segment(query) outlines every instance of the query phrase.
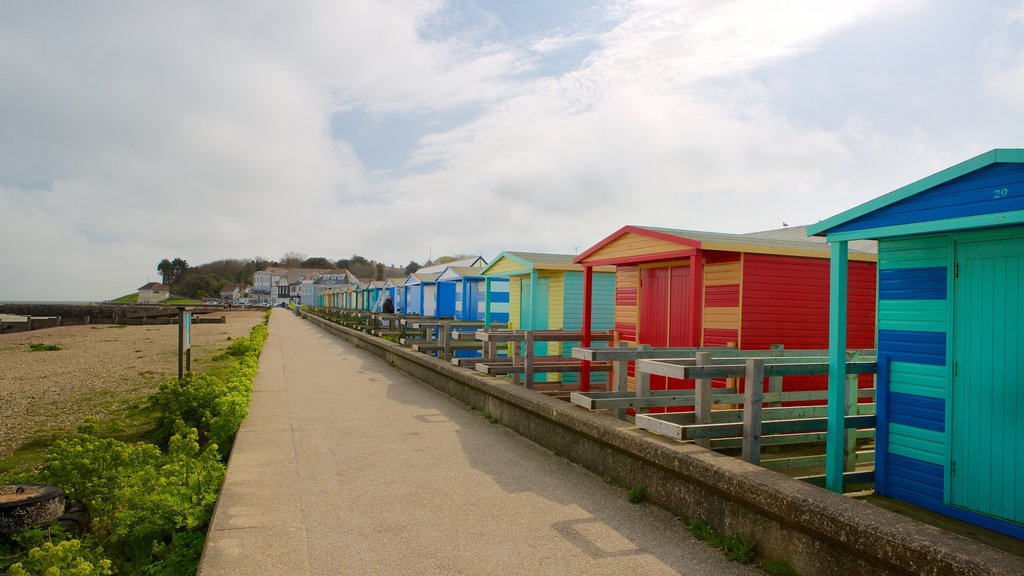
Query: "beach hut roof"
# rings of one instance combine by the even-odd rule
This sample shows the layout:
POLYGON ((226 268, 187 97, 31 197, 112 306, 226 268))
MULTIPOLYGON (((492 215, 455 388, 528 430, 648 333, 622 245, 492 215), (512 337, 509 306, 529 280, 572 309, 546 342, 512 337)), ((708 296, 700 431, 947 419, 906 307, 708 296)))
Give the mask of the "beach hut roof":
POLYGON ((387 288, 394 287, 401 287, 405 285, 407 278, 387 278, 383 286, 387 288))
POLYGON ((487 265, 487 261, 480 256, 473 256, 467 258, 442 264, 432 265, 420 268, 417 272, 422 273, 435 273, 439 274, 449 267, 468 267, 481 268, 487 265))
MULTIPOLYGON (((567 254, 558 254, 505 251, 498 255, 487 267, 482 270, 481 274, 487 276, 505 276, 523 274, 529 274, 532 270, 565 271, 582 271, 582 266, 573 262, 575 256, 567 254)), ((595 271, 606 272, 615 272, 613 267, 600 267, 595 267, 595 271)))
MULTIPOLYGON (((611 264, 638 261, 637 255, 642 255, 642 260, 655 260, 688 256, 696 249, 707 250, 828 258, 829 248, 823 238, 806 237, 806 227, 790 227, 796 229, 791 232, 787 228, 743 234, 721 233, 629 225, 620 229, 575 258, 573 262, 611 264)), ((850 259, 875 261, 877 257, 877 248, 872 242, 850 250, 850 259)))
POLYGON ((418 284, 435 282, 440 274, 440 272, 422 272, 418 271, 409 275, 406 279, 406 284, 418 284))
POLYGON ((456 266, 449 266, 436 278, 439 281, 454 279, 473 278, 482 278, 482 269, 478 267, 456 266))
POLYGON ((1024 223, 1024 211, 1019 199, 1006 194, 1007 182, 1000 170, 1019 171, 1024 161, 1024 149, 995 149, 950 167, 808 227, 808 233, 814 235, 827 235, 829 240, 852 240, 866 238, 877 238, 927 233, 936 229, 951 230, 1010 225, 1024 223), (991 179, 980 179, 972 190, 951 195, 957 183, 953 181, 985 169, 990 170, 991 179), (916 201, 920 206, 895 206, 900 203, 912 204, 916 201), (1010 166, 999 167, 995 164, 1004 164, 1010 166))

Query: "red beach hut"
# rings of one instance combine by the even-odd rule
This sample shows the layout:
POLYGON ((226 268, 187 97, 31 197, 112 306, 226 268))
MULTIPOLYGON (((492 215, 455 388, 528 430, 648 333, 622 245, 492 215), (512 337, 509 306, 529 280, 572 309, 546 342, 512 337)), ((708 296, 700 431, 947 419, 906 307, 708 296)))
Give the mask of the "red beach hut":
MULTIPOLYGON (((767 349, 774 343, 793 349, 827 349, 829 309, 829 245, 806 237, 806 226, 746 234, 731 234, 633 226, 625 226, 573 259, 585 268, 585 281, 591 277, 594 266, 616 266, 615 332, 617 342, 665 347, 732 346, 745 350, 767 349)), ((876 249, 874 243, 866 242, 851 247, 849 259, 848 342, 850 348, 874 348, 875 340, 876 249)), ((785 385, 786 390, 825 389, 824 378, 794 378, 785 385)), ((651 389, 681 388, 682 383, 652 378, 651 389)), ((584 318, 589 318, 590 291, 584 289, 584 318)), ((583 325, 585 341, 590 326, 583 325)))

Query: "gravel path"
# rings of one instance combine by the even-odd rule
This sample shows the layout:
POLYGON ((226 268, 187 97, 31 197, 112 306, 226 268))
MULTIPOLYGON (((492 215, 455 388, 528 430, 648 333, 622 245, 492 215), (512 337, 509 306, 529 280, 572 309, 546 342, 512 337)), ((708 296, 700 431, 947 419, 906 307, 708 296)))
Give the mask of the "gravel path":
MULTIPOLYGON (((116 326, 110 325, 88 325, 63 327, 0 335, 0 457, 9 456, 19 446, 34 436, 54 430, 72 430, 87 416, 102 417, 117 408, 153 393, 163 380, 177 375, 177 353, 178 327, 174 325, 116 326), (31 351, 31 343, 57 344, 62 349, 55 351, 31 351)), ((264 318, 261 311, 232 311, 226 313, 226 324, 192 324, 192 369, 199 370, 214 356, 223 352, 232 339, 245 336, 264 318)))

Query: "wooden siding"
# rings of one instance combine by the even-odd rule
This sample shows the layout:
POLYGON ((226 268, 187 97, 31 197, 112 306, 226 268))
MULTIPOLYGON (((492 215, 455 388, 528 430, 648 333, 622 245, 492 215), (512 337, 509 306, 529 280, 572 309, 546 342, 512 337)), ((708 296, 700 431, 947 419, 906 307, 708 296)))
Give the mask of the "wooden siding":
MULTIPOLYGON (((499 278, 491 279, 491 294, 490 298, 491 314, 491 323, 506 324, 509 322, 510 310, 510 280, 499 278)), ((486 300, 485 295, 480 294, 480 303, 481 309, 479 313, 479 318, 484 318, 484 311, 482 307, 486 305, 486 300)), ((484 285, 482 281, 480 284, 483 289, 484 285)))
POLYGON ((659 253, 670 253, 689 248, 679 243, 674 243, 664 239, 654 238, 630 232, 626 232, 593 253, 587 256, 586 261, 598 261, 644 257, 640 259, 652 259, 659 253))
POLYGON ((941 432, 902 424, 890 421, 888 440, 890 453, 912 458, 940 466, 944 465, 946 457, 945 434, 941 432))
POLYGON ((1024 194, 1007 192, 1012 189, 1018 190, 1024 183, 1024 165, 1017 163, 995 163, 939 185, 831 228, 830 233, 844 232, 935 221, 987 214, 1024 210, 1024 194))
POLYGON ((564 276, 562 272, 539 272, 539 278, 548 278, 548 316, 547 329, 554 330, 561 330, 564 326, 565 300, 564 276))
POLYGON ((701 346, 726 346, 731 343, 735 345, 739 344, 742 321, 742 309, 741 305, 743 260, 742 254, 730 253, 710 253, 705 257, 704 272, 704 294, 703 298, 702 339, 701 346))
POLYGON ((635 343, 637 342, 638 305, 639 287, 639 266, 618 266, 616 273, 615 306, 615 329, 618 336, 618 340, 635 343))
POLYGON ((522 324, 521 319, 521 311, 522 277, 512 277, 509 282, 509 314, 508 325, 509 329, 521 329, 522 324))
POLYGON ((740 304, 740 287, 738 283, 730 285, 712 285, 706 286, 704 304, 707 307, 713 307, 717 308, 726 307, 734 307, 738 308, 740 304))
POLYGON ((742 278, 742 269, 741 258, 739 254, 714 254, 706 256, 704 270, 704 282, 705 286, 729 286, 727 285, 739 286, 742 278))
POLYGON ((739 306, 731 307, 705 307, 704 314, 703 324, 705 332, 710 329, 724 329, 736 331, 741 319, 739 306))
POLYGON ((739 340, 739 332, 735 329, 726 329, 708 328, 706 327, 703 332, 703 342, 700 344, 705 347, 717 347, 736 346, 739 340))
MULTIPOLYGON (((822 259, 787 257, 745 254, 743 266, 741 349, 766 349, 772 344, 781 344, 788 348, 801 349, 823 349, 828 347, 829 297, 829 261, 822 259)), ((849 319, 847 335, 849 348, 873 348, 875 344, 875 264, 863 262, 850 262, 847 315, 849 319)))
POLYGON ((893 361, 890 366, 888 387, 890 392, 925 397, 943 399, 947 398, 948 372, 945 365, 933 365, 893 361))
POLYGON ((514 274, 528 272, 528 268, 521 263, 510 258, 503 257, 492 263, 487 269, 487 275, 490 276, 514 274))
POLYGON ((945 429, 949 379, 946 355, 950 312, 947 286, 952 243, 947 237, 919 237, 882 240, 879 245, 878 346, 881 362, 889 362, 889 369, 879 372, 877 401, 882 418, 877 428, 876 487, 878 493, 935 509, 944 505, 947 450, 945 429))

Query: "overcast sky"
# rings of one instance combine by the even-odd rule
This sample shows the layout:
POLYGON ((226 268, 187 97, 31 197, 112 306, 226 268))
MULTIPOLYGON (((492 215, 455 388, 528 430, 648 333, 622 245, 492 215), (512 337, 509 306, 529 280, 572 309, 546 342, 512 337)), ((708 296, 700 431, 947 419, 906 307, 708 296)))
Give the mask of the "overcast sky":
POLYGON ((693 1, 681 0, 427 0, 177 1, 173 2, 8 0, 0 4, 0 300, 103 300, 129 293, 157 275, 160 259, 181 257, 193 265, 225 258, 281 258, 287 251, 338 259, 356 254, 397 265, 453 253, 482 254, 488 261, 503 250, 579 253, 626 224, 741 233, 817 221, 992 148, 1024 147, 1024 0, 693 1))

